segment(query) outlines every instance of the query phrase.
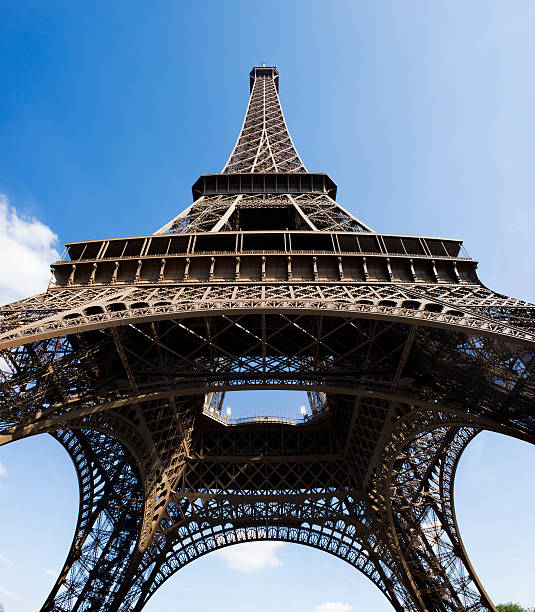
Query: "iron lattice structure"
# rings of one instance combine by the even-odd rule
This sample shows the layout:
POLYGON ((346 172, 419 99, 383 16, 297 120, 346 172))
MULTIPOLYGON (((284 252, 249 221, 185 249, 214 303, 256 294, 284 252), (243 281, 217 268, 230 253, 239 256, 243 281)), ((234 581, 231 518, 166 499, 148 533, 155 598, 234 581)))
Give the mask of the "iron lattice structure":
POLYGON ((423 612, 495 610, 467 558, 458 530, 453 504, 454 475, 461 453, 478 431, 491 430, 534 443, 535 306, 488 290, 477 280, 476 263, 466 255, 460 240, 377 234, 336 203, 336 186, 326 174, 308 174, 290 138, 279 103, 277 69, 265 66, 252 69, 250 102, 238 141, 221 175, 203 175, 193 186, 194 203, 154 235, 69 243, 63 260, 52 265, 54 279, 46 293, 1 307, 2 390, 0 444, 45 432, 54 436, 72 456, 80 482, 79 520, 67 561, 42 611, 139 611, 164 580, 198 556, 238 542, 269 539, 296 542, 327 551, 356 567, 379 587, 395 609, 423 612), (232 422, 220 414, 224 392, 239 389, 296 389, 308 392, 311 416, 301 421, 269 418, 232 422))

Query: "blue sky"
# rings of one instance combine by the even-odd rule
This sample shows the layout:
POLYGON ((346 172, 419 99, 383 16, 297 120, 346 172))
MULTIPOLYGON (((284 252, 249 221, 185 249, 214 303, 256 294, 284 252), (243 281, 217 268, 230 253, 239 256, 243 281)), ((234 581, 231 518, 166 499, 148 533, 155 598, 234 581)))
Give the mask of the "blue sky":
MULTIPOLYGON (((535 302, 532 247, 535 212, 535 86, 533 80, 535 5, 532 1, 384 1, 202 2, 13 2, 3 1, 0 14, 0 302, 40 291, 47 284, 49 263, 67 240, 151 233, 191 202, 190 186, 201 173, 220 171, 234 145, 247 103, 249 69, 262 61, 279 66, 281 102, 295 143, 309 171, 326 171, 339 184, 339 202, 377 231, 463 238, 468 252, 479 261, 480 279, 492 289, 535 302)), ((145 608, 150 612, 160 612, 192 606, 199 610, 336 612, 389 610, 380 593, 340 560, 294 545, 256 549, 246 545, 196 561, 166 583, 145 608), (254 572, 242 569, 255 558, 254 572), (200 605, 197 598, 200 588, 207 599, 200 605)), ((76 518, 77 484, 67 456, 53 440, 42 436, 0 449, 0 600, 8 612, 34 612, 43 601, 70 543, 76 518)), ((471 444, 461 462, 456 493, 458 516, 467 550, 491 597, 535 606, 535 536, 532 526, 534 454, 532 446, 484 433, 471 444)), ((301 402, 292 396, 286 401, 297 409, 301 402)))

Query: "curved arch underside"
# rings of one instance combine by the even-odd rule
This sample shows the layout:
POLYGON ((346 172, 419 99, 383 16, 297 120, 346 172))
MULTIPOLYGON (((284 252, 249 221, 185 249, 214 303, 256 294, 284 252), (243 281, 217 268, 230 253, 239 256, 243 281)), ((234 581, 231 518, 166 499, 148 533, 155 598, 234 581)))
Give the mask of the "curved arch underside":
POLYGON ((370 578, 398 610, 494 610, 465 554, 453 510, 453 480, 460 453, 480 429, 491 429, 534 442, 534 353, 530 343, 517 332, 513 342, 506 329, 532 334, 520 315, 491 330, 462 325, 463 316, 481 316, 475 309, 448 315, 456 324, 432 319, 448 313, 389 304, 363 305, 358 317, 345 311, 290 307, 286 309, 218 309, 148 318, 129 316, 111 325, 85 325, 92 316, 110 319, 136 309, 112 299, 126 308, 88 315, 68 333, 19 343, 1 353, 12 370, 1 384, 4 399, 0 409, 0 443, 44 432, 55 434, 73 458, 80 480, 80 517, 66 565, 42 610, 70 611, 87 610, 140 610, 160 584, 181 567, 211 550, 244 540, 279 539, 314 546, 346 560, 370 578), (302 388, 316 398, 311 418, 302 424, 252 422, 233 426, 206 411, 210 399, 236 388, 302 388), (399 307, 418 314, 402 317, 394 314, 399 307))
POLYGON ((259 284, 249 284, 209 285, 187 284, 180 287, 151 286, 145 287, 56 289, 0 308, 0 349, 64 335, 152 321, 201 316, 220 316, 261 312, 334 316, 343 315, 356 318, 373 318, 423 326, 437 327, 498 338, 508 338, 513 342, 535 346, 534 309, 532 304, 497 294, 478 285, 366 284, 259 284))

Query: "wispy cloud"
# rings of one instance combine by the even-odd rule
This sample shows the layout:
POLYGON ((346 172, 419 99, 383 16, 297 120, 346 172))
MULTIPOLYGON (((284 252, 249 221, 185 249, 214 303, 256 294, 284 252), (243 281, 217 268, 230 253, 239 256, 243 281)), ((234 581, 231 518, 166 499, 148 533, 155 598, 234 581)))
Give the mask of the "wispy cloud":
POLYGON ((0 462, 0 477, 7 477, 8 473, 6 468, 2 462, 0 462))
POLYGON ((56 234, 47 226, 35 218, 20 215, 14 206, 10 205, 8 198, 5 194, 0 194, 0 304, 2 304, 35 294, 40 291, 45 290, 51 275, 49 267, 52 262, 60 258, 55 248, 58 238, 56 234))
POLYGON ((285 545, 281 542, 264 541, 262 542, 252 542, 231 546, 220 550, 219 553, 225 560, 230 568, 244 572, 251 572, 270 567, 277 567, 283 564, 277 556, 277 552, 285 545))
POLYGON ((339 602, 326 602, 316 606, 315 605, 314 612, 348 612, 352 610, 352 606, 348 604, 339 602))
POLYGON ((9 566, 13 566, 14 564, 12 561, 5 556, 1 554, 0 555, 0 564, 9 566))
POLYGON ((16 599, 17 597, 15 594, 8 590, 0 586, 0 594, 4 595, 8 597, 11 597, 16 599))
POLYGON ((52 577, 56 580, 57 579, 59 574, 58 573, 57 571, 50 569, 46 569, 45 572, 48 575, 52 577))

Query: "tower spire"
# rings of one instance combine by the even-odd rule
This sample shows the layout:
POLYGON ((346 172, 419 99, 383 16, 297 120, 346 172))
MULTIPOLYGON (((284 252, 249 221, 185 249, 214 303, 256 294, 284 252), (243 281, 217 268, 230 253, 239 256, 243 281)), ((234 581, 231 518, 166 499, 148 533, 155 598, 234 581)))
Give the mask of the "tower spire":
POLYGON ((373 230, 335 202, 337 185, 325 174, 308 172, 300 158, 289 134, 278 96, 279 73, 276 68, 263 65, 250 70, 250 98, 241 131, 235 146, 221 173, 202 175, 192 187, 194 202, 155 233, 179 233, 272 230, 299 230, 359 232, 373 230))
POLYGON ((222 172, 223 174, 244 173, 303 173, 307 171, 299 156, 290 136, 281 107, 278 92, 279 73, 275 67, 266 67, 264 63, 261 67, 254 67, 250 73, 250 99, 241 131, 234 148, 222 172))

